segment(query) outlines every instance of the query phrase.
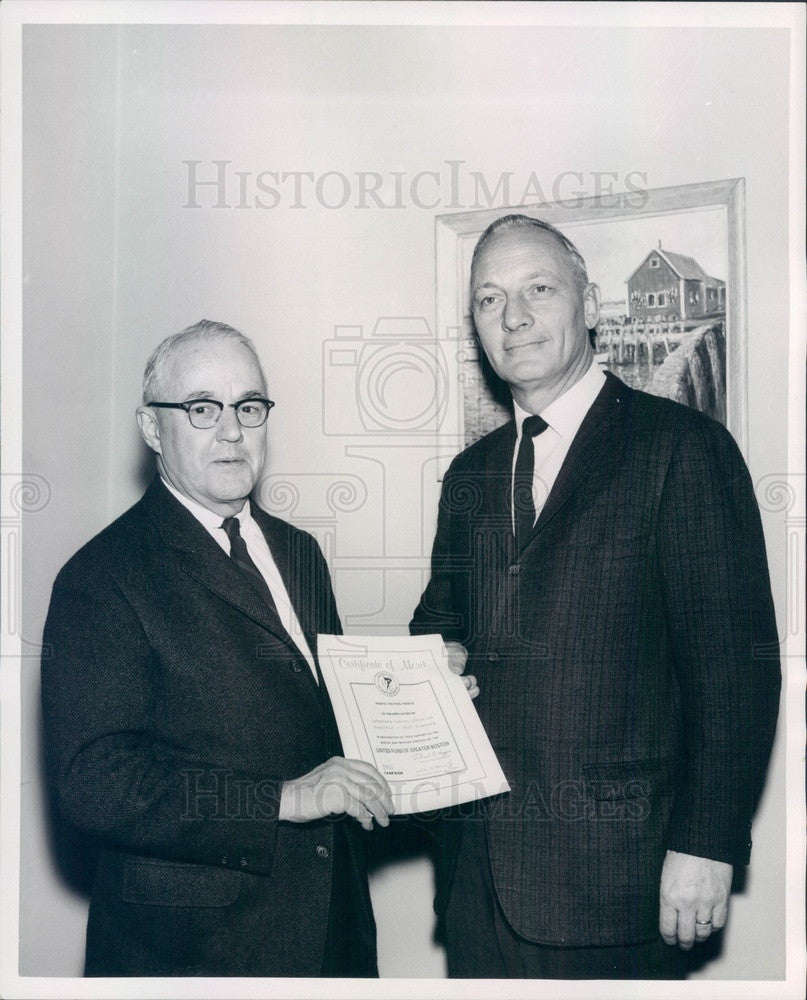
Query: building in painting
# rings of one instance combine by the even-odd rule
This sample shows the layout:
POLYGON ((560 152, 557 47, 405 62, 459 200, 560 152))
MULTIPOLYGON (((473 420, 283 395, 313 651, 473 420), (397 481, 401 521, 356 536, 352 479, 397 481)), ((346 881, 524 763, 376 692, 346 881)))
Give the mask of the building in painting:
POLYGON ((678 322, 722 317, 725 313, 726 286, 723 280, 708 275, 693 258, 663 249, 659 240, 658 247, 650 251, 643 261, 626 280, 629 315, 633 322, 678 322))

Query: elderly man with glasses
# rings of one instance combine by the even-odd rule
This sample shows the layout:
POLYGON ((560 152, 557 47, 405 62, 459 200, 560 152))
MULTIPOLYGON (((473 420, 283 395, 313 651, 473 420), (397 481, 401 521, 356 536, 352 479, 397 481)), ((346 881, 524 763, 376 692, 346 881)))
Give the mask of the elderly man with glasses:
POLYGON ((156 455, 157 475, 141 500, 79 551, 57 576, 45 629, 42 677, 48 772, 63 817, 98 843, 100 852, 87 925, 86 976, 377 976, 374 924, 357 826, 388 825, 392 804, 385 778, 366 763, 344 760, 316 657, 316 634, 341 631, 328 570, 315 539, 264 512, 248 499, 263 470, 269 409, 265 379, 252 342, 228 325, 203 321, 160 343, 147 363, 138 421, 144 440, 156 455))

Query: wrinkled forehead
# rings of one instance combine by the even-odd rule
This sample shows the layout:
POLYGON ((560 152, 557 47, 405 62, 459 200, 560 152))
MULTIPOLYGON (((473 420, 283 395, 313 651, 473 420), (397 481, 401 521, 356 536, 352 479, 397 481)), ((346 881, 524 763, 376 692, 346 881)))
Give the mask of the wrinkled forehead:
POLYGON ((207 392, 234 390, 238 392, 265 392, 266 384, 260 364, 251 350, 245 345, 233 340, 189 341, 178 346, 167 359, 160 377, 163 391, 178 394, 177 399, 187 394, 203 390, 207 392))
POLYGON ((551 232, 533 227, 522 227, 514 229, 499 231, 491 236, 478 253, 471 275, 471 289, 487 282, 501 283, 532 271, 545 271, 570 280, 576 280, 577 269, 565 245, 551 232))

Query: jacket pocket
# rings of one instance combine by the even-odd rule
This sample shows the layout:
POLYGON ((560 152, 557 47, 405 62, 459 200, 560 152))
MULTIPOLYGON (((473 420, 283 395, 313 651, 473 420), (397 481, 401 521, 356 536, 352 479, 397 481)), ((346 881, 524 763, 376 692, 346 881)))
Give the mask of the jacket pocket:
POLYGON ((222 907, 232 905, 238 897, 243 881, 241 873, 227 869, 219 869, 206 866, 142 858, 128 858, 125 863, 123 875, 122 897, 125 902, 147 905, 185 907, 222 907))

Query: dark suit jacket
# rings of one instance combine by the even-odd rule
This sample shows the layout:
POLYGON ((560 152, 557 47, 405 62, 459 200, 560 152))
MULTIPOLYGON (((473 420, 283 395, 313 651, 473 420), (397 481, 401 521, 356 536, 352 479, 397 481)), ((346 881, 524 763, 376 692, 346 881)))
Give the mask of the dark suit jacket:
MULTIPOLYGON (((52 655, 42 662, 43 704, 49 774, 61 809, 71 823, 98 838, 102 847, 88 921, 86 968, 87 975, 228 975, 317 976, 321 970, 331 891, 335 823, 293 824, 276 820, 282 781, 300 776, 340 750, 329 702, 287 632, 202 525, 156 480, 139 502, 81 549, 58 574, 43 638, 52 655)), ((253 514, 265 535, 313 652, 318 632, 338 633, 341 629, 325 562, 314 538, 252 506, 253 514)), ((376 941, 364 866, 351 823, 345 822, 352 885, 360 898, 366 936, 373 955, 376 941)))
MULTIPOLYGON (((752 813, 763 779, 775 727, 780 681, 776 633, 762 530, 749 474, 732 438, 722 426, 692 409, 630 389, 611 374, 581 426, 524 550, 516 553, 510 525, 510 478, 516 427, 510 421, 457 456, 444 479, 430 581, 411 624, 416 635, 435 631, 470 648, 467 670, 479 677, 478 711, 513 790, 487 803, 489 857, 498 898, 511 927, 529 940, 552 945, 611 945, 635 942, 657 936, 659 879, 667 849, 737 864, 748 862, 752 813)), ((438 908, 446 901, 457 851, 459 822, 448 820, 441 830, 438 908)))

